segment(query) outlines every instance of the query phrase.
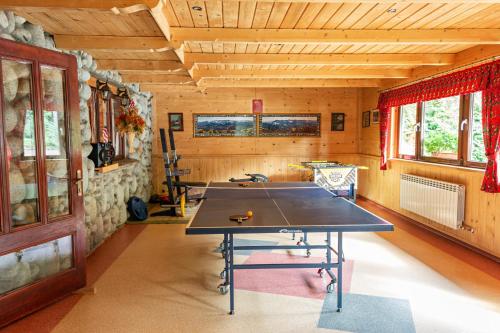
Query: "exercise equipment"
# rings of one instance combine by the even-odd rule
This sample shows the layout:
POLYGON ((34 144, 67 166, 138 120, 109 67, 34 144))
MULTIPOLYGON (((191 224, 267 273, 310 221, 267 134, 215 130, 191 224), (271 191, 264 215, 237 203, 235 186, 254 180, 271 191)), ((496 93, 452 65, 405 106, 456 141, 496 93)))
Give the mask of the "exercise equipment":
POLYGON ((173 130, 169 128, 168 135, 169 135, 170 153, 168 149, 166 134, 165 129, 160 128, 160 139, 161 141, 166 179, 163 183, 167 188, 168 196, 166 201, 159 205, 163 208, 168 208, 165 210, 153 213, 151 216, 184 216, 186 212, 186 206, 199 203, 204 197, 200 195, 194 196, 189 196, 189 189, 192 187, 206 187, 208 184, 201 182, 181 182, 180 177, 186 175, 190 174, 191 169, 179 169, 178 162, 181 158, 181 156, 177 154, 175 143, 173 130))

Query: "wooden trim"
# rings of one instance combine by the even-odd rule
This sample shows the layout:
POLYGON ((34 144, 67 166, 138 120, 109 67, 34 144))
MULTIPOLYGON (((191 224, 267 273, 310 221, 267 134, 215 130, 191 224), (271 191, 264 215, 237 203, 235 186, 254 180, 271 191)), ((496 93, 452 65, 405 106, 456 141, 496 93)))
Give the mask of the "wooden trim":
POLYGON ((468 94, 464 96, 464 115, 463 119, 467 119, 467 126, 466 126, 463 134, 464 138, 464 146, 465 148, 463 158, 463 165, 469 167, 485 169, 487 163, 476 162, 469 160, 470 154, 470 150, 472 143, 472 136, 471 138, 472 133, 471 129, 473 125, 473 113, 471 112, 472 108, 472 94, 468 94))
POLYGON ((470 123, 470 100, 471 102, 470 94, 464 95, 466 96, 461 95, 461 102, 460 104, 461 108, 460 112, 459 129, 458 128, 460 135, 459 139, 460 155, 462 165, 467 165, 469 154, 470 139, 469 135, 470 123), (467 126, 464 127, 464 130, 461 130, 461 125, 464 120, 467 120, 467 126))
POLYGON ((401 113, 401 107, 399 106, 395 108, 394 109, 394 123, 396 127, 394 133, 394 140, 393 142, 394 146, 393 148, 396 156, 400 156, 399 149, 400 132, 401 124, 400 125, 401 117, 400 119, 401 113))
MULTIPOLYGON (((0 184, 1 188, 0 189, 0 238, 9 228, 7 224, 9 220, 7 216, 7 202, 3 198, 7 198, 7 190, 8 186, 2 181, 0 184)), ((0 129, 0 133, 3 135, 0 135, 0 179, 4 180, 8 179, 7 168, 7 160, 8 162, 7 153, 5 147, 5 134, 2 126, 0 129)), ((3 112, 0 112, 0 120, 2 124, 5 124, 4 117, 4 104, 3 89, 0 89, 0 108, 3 112)), ((3 73, 2 58, 0 58, 0 83, 3 88, 3 73)))
POLYGON ((421 102, 417 102, 417 107, 416 124, 419 124, 418 129, 416 133, 415 155, 415 160, 419 160, 421 159, 422 151, 422 134, 423 120, 422 113, 423 107, 421 102))

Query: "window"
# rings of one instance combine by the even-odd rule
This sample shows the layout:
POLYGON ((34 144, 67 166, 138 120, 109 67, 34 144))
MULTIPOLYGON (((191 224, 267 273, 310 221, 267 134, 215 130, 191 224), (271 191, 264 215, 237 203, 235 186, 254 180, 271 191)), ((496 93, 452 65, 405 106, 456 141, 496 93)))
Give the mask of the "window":
POLYGON ((417 103, 412 104, 404 105, 400 107, 400 125, 399 148, 399 153, 404 156, 415 156, 416 148, 416 134, 415 127, 417 123, 417 103))
POLYGON ((470 133, 468 143, 471 148, 469 152, 468 160, 472 162, 485 163, 487 162, 487 158, 485 154, 485 150, 483 137, 482 120, 482 92, 477 92, 472 94, 471 93, 470 110, 470 133))
POLYGON ((90 126, 91 128, 91 143, 96 143, 102 140, 102 128, 108 128, 108 141, 112 143, 115 150, 115 160, 124 159, 126 152, 126 143, 125 137, 120 135, 115 126, 115 120, 121 112, 121 98, 113 93, 108 101, 104 101, 98 91, 93 87, 91 87, 92 92, 91 97, 88 101, 90 126))
POLYGON ((396 145, 397 156, 400 158, 476 167, 484 167, 486 160, 484 149, 482 126, 482 92, 478 92, 463 96, 455 96, 400 106, 396 115, 398 127, 396 145))
POLYGON ((450 97, 423 102, 422 121, 423 119, 422 132, 422 155, 427 157, 456 160, 458 159, 458 151, 459 133, 458 129, 460 116, 460 95, 450 97))

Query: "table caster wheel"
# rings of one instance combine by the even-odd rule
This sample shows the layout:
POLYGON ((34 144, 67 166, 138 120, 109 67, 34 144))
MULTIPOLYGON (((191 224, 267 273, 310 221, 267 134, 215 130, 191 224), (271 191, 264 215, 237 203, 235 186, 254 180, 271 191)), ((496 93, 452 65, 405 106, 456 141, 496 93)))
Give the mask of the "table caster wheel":
POLYGON ((311 251, 309 250, 306 251, 306 256, 309 257, 311 256, 311 251))
POLYGON ((229 315, 234 315, 235 313, 234 309, 233 311, 232 309, 229 313, 229 315))
POLYGON ((327 292, 329 293, 333 293, 335 288, 334 289, 335 283, 332 281, 331 283, 327 285, 327 292))
POLYGON ((224 270, 222 271, 221 271, 220 275, 220 279, 226 279, 226 271, 224 270))
POLYGON ((320 268, 317 273, 318 273, 320 277, 323 277, 325 273, 324 269, 320 268))
POLYGON ((337 312, 341 313, 339 312, 342 312, 342 308, 338 308, 337 311, 337 312))
POLYGON ((218 284, 218 289, 220 294, 224 295, 227 294, 227 293, 229 289, 229 285, 225 284, 220 284, 219 286, 218 284))
POLYGON ((301 244, 301 241, 299 241, 295 244, 298 246, 302 245, 301 244))

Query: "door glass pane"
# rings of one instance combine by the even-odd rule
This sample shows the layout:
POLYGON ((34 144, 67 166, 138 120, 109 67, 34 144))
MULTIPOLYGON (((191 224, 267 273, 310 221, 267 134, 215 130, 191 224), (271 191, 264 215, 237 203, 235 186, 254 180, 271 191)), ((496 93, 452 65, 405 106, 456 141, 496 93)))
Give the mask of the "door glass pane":
POLYGON ((485 151, 483 136, 482 117, 482 92, 480 91, 475 93, 471 94, 471 108, 470 112, 471 116, 469 147, 469 161, 485 163, 487 162, 485 151))
POLYGON ((416 123, 417 107, 417 103, 412 104, 404 105, 400 107, 400 116, 399 149, 399 154, 405 155, 415 156, 416 136, 415 127, 416 123))
POLYGON ((45 147, 48 191, 48 208, 49 218, 53 218, 59 216, 69 214, 69 164, 66 132, 65 103, 65 72, 59 69, 47 67, 41 67, 42 81, 44 126, 45 147))
POLYGON ((2 60, 3 95, 4 99, 3 111, 4 121, 3 128, 6 140, 7 160, 7 168, 9 176, 9 192, 13 227, 39 222, 38 191, 36 165, 37 154, 36 149, 35 119, 32 104, 32 81, 31 64, 6 60, 2 60))
POLYGON ((460 96, 454 96, 450 97, 428 101, 423 103, 423 155, 426 156, 447 159, 458 159, 458 136, 460 100, 460 96))
POLYGON ((72 236, 69 235, 64 237, 15 252, 13 252, 0 256, 0 295, 53 275, 73 267, 73 251, 72 236))

